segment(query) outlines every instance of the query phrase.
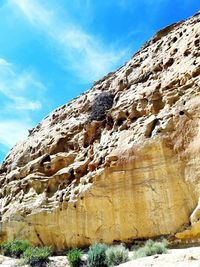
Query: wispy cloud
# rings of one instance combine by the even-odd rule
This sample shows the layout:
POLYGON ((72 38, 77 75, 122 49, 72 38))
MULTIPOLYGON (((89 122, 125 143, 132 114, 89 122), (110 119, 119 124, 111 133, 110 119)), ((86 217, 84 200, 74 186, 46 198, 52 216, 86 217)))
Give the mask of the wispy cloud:
MULTIPOLYGON (((89 81, 95 80, 116 67, 128 53, 128 49, 117 49, 113 46, 107 46, 94 36, 86 32, 76 25, 68 18, 64 20, 60 19, 58 14, 54 10, 45 8, 45 6, 40 4, 38 0, 10 0, 9 2, 12 7, 21 11, 21 12, 27 20, 39 30, 43 32, 46 37, 53 41, 58 50, 62 51, 63 63, 66 69, 71 68, 77 75, 84 80, 89 81)), ((85 1, 88 6, 90 1, 85 1)))
POLYGON ((0 57, 0 93, 5 96, 3 97, 10 101, 12 105, 13 109, 24 110, 35 110, 41 108, 41 104, 38 100, 38 97, 45 89, 44 85, 36 80, 31 72, 17 72, 12 64, 8 62, 4 59, 0 57))
POLYGON ((30 124, 30 123, 12 119, 10 120, 6 120, 2 121, 0 118, 0 144, 4 144, 2 145, 6 147, 10 147, 12 146, 17 142, 22 139, 27 135, 27 129, 29 129, 31 125, 30 124))
POLYGON ((0 94, 1 102, 0 125, 0 143, 5 147, 9 147, 13 145, 18 141, 26 136, 27 130, 33 126, 33 122, 31 118, 32 111, 37 111, 42 107, 42 103, 37 99, 41 99, 45 92, 45 86, 39 81, 35 78, 33 72, 21 71, 17 71, 15 67, 10 63, 3 58, 0 58, 0 94))

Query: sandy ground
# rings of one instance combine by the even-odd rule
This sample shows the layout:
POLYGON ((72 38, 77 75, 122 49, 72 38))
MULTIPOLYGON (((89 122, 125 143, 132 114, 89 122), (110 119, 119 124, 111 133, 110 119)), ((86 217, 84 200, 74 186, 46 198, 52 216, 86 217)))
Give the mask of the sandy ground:
MULTIPOLYGON (((173 249, 169 250, 167 254, 160 255, 156 255, 148 257, 138 259, 130 261, 126 263, 120 265, 120 267, 200 267, 200 247, 190 247, 192 248, 180 249, 173 249)), ((69 266, 67 261, 66 256, 58 256, 56 257, 50 257, 50 263, 46 266, 49 267, 67 267, 69 266)), ((15 267, 22 266, 20 263, 20 260, 17 260, 6 257, 0 255, 0 266, 3 267, 15 267)), ((130 256, 132 256, 132 253, 130 253, 130 256)), ((23 265, 23 267, 25 267, 25 265, 23 265)))
MULTIPOLYGON (((28 265, 26 265, 22 264, 22 261, 20 260, 13 259, 0 255, 0 267, 28 267, 28 265)), ((67 267, 69 266, 68 263, 66 256, 57 256, 55 257, 50 257, 50 261, 47 265, 47 267, 67 267)))
POLYGON ((138 259, 130 261, 124 264, 121 264, 120 267, 172 267, 200 267, 200 247, 190 247, 192 248, 180 249, 173 249, 169 250, 167 254, 157 255, 152 256, 138 259))

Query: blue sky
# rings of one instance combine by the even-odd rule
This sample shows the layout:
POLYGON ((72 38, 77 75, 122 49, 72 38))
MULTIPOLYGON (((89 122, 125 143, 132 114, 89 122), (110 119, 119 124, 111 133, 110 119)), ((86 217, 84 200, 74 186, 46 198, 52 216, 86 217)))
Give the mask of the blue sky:
POLYGON ((136 50, 158 30, 172 23, 191 16, 200 9, 200 2, 195 0, 88 0, 0 0, 0 130, 0 162, 4 158, 9 149, 18 141, 24 138, 27 134, 29 129, 33 127, 51 111, 57 107, 69 101, 91 86, 93 82, 97 80, 107 73, 113 71, 127 61, 136 50))

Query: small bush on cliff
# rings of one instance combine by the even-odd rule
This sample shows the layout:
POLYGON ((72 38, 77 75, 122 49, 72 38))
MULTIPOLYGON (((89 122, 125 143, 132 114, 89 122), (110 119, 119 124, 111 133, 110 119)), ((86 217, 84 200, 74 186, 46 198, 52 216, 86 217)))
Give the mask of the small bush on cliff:
POLYGON ((32 266, 42 266, 49 261, 49 258, 52 254, 52 249, 48 247, 30 247, 24 252, 23 257, 25 260, 25 262, 32 266))
POLYGON ((116 246, 113 246, 109 247, 106 251, 106 259, 108 266, 115 266, 128 261, 129 260, 128 253, 129 252, 124 246, 120 245, 116 246))
POLYGON ((89 247, 88 256, 88 266, 91 267, 106 267, 108 266, 106 260, 106 252, 107 246, 105 244, 95 243, 89 247))
POLYGON ((92 104, 90 118, 91 122, 93 120, 102 120, 105 116, 106 111, 112 107, 113 103, 113 95, 109 92, 104 92, 100 94, 95 98, 93 103, 92 104))
POLYGON ((69 262, 70 267, 79 267, 81 262, 81 258, 82 254, 80 250, 76 248, 74 248, 70 250, 67 254, 67 258, 69 262))
POLYGON ((153 240, 149 240, 145 243, 144 247, 139 248, 135 253, 134 258, 144 257, 153 255, 158 254, 162 254, 167 252, 168 241, 164 239, 162 242, 154 242, 153 240))
POLYGON ((2 243, 0 246, 1 250, 4 255, 12 257, 16 257, 19 258, 26 250, 29 246, 29 245, 28 241, 24 240, 16 240, 18 239, 2 243))

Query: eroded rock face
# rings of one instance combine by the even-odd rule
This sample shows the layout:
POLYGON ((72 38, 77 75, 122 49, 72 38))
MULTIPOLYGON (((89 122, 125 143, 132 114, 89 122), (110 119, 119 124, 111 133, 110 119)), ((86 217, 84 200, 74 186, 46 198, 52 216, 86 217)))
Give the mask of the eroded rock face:
POLYGON ((200 194, 200 75, 200 13, 189 19, 167 27, 159 32, 136 53, 124 66, 95 83, 92 88, 67 104, 54 111, 33 129, 29 131, 29 135, 27 139, 13 147, 5 159, 1 167, 0 182, 1 186, 0 193, 0 241, 16 238, 29 239, 32 244, 54 245, 58 250, 67 247, 88 245, 95 241, 110 243, 117 241, 129 242, 135 239, 166 235, 182 240, 196 240, 200 235, 200 210, 198 202, 200 194), (94 102, 100 110, 100 115, 94 107, 94 102), (102 104, 98 105, 97 100, 101 98, 102 104), (106 102, 106 94, 109 98, 106 102))

